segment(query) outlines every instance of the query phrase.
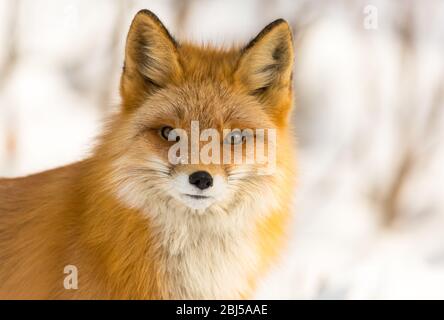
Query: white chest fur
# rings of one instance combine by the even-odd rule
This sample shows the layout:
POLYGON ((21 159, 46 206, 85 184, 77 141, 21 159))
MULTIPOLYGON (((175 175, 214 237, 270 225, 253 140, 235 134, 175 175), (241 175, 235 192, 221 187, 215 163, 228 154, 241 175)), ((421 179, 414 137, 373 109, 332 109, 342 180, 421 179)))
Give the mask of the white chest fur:
POLYGON ((240 298, 242 293, 246 293, 248 289, 248 277, 257 265, 257 252, 252 239, 252 228, 251 217, 243 212, 227 212, 221 209, 216 209, 201 215, 181 207, 173 208, 169 206, 161 206, 156 209, 158 213, 153 218, 156 228, 156 236, 160 240, 162 251, 161 271, 167 282, 168 296, 177 299, 233 299, 240 298))

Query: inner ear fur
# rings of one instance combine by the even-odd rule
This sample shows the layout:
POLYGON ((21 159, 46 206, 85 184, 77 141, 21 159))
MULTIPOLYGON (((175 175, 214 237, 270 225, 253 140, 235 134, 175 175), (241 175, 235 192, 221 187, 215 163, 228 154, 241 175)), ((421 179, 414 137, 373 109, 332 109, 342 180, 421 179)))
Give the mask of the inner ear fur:
POLYGON ((271 90, 291 89, 292 72, 294 56, 291 30, 287 22, 282 18, 271 23, 267 26, 242 50, 235 76, 238 81, 245 85, 250 94, 261 96, 271 90))

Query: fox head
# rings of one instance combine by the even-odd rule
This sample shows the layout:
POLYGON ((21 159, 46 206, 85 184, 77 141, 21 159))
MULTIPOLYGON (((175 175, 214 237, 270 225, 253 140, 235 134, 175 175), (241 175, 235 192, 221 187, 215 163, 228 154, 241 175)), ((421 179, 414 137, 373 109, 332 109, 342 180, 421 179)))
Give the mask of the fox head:
MULTIPOLYGON (((140 209, 156 206, 170 207, 174 211, 181 209, 198 215, 216 211, 227 212, 233 207, 270 204, 274 195, 279 193, 284 178, 289 172, 292 147, 288 124, 292 103, 292 78, 293 52, 292 37, 289 25, 283 20, 277 20, 267 26, 245 46, 222 49, 206 46, 201 47, 175 40, 154 13, 143 9, 134 18, 127 37, 124 66, 120 85, 122 108, 107 137, 108 143, 113 145, 108 150, 113 166, 113 183, 118 195, 127 205, 140 209), (237 150, 245 151, 247 142, 244 132, 248 129, 250 139, 256 142, 258 130, 274 129, 276 133, 276 171, 271 174, 261 174, 258 170, 264 167, 264 163, 248 162, 235 163, 228 161, 198 162, 182 161, 193 157, 193 146, 189 148, 179 161, 171 161, 171 149, 181 142, 190 145, 194 122, 201 132, 210 129, 219 134, 219 140, 211 141, 212 146, 228 146, 229 152, 234 153, 235 146, 242 146, 237 150)), ((211 135, 198 139, 197 145, 204 150, 207 142, 216 139, 211 135)), ((215 159, 221 159, 214 149, 208 152, 215 159)), ((266 134, 263 149, 267 149, 270 144, 266 134)))

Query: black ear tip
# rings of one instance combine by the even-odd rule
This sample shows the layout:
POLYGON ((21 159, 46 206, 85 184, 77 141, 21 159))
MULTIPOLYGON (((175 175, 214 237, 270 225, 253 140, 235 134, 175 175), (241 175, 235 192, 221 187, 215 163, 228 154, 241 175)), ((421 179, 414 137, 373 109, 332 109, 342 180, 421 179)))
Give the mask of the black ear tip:
POLYGON ((267 25, 265 28, 263 28, 261 32, 254 38, 243 48, 242 52, 244 52, 248 50, 252 47, 258 42, 267 34, 272 30, 278 26, 281 25, 286 25, 288 28, 290 32, 290 38, 291 36, 291 30, 290 26, 287 21, 281 18, 276 20, 275 20, 267 25))
POLYGON ((272 22, 265 27, 261 32, 258 37, 259 38, 270 32, 280 26, 283 26, 284 29, 280 29, 283 31, 292 39, 293 38, 291 25, 284 19, 280 18, 272 22))
POLYGON ((270 23, 269 25, 272 27, 282 24, 287 24, 288 26, 288 22, 284 19, 282 18, 278 18, 280 19, 277 19, 270 23))
POLYGON ((147 9, 143 9, 139 11, 138 11, 135 16, 134 19, 135 19, 139 17, 144 16, 155 22, 155 23, 159 25, 163 25, 161 21, 156 14, 155 14, 151 11, 147 9))
POLYGON ((288 22, 284 19, 280 18, 280 19, 275 20, 267 25, 262 31, 264 34, 270 31, 276 27, 281 25, 285 25, 289 27, 290 29, 290 26, 288 22))
POLYGON ((136 14, 136 16, 143 15, 145 15, 155 19, 158 19, 158 17, 151 11, 147 9, 143 9, 139 10, 136 14))
POLYGON ((148 18, 149 24, 151 25, 153 24, 159 27, 176 47, 178 46, 178 43, 161 21, 156 14, 155 14, 151 11, 147 9, 143 9, 139 11, 138 11, 135 16, 133 20, 132 25, 135 25, 137 20, 137 23, 144 23, 148 20, 138 19, 141 18, 148 18))

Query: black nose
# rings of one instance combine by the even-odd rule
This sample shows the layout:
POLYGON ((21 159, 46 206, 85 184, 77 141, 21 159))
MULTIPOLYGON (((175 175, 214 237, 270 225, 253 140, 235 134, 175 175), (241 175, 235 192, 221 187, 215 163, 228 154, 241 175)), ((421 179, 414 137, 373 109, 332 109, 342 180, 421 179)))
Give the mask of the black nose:
POLYGON ((196 186, 197 187, 202 190, 206 189, 212 186, 213 184, 213 179, 211 175, 208 172, 204 171, 199 171, 192 173, 189 177, 189 183, 196 186))

